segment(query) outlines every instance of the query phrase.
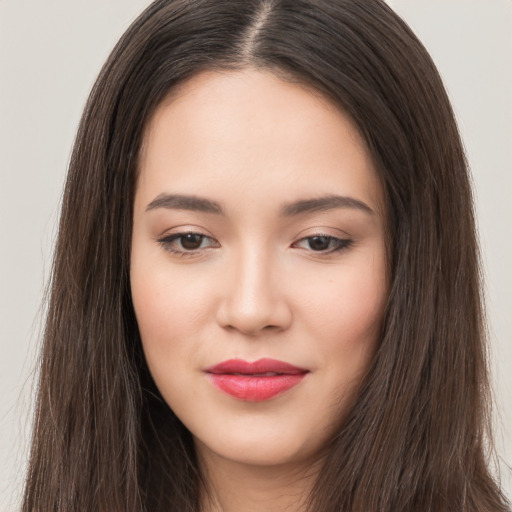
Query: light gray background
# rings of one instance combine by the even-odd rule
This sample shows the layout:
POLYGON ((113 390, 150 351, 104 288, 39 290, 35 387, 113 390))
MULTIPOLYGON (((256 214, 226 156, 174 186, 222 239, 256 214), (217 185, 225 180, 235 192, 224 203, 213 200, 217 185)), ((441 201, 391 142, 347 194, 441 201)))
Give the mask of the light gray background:
MULTIPOLYGON (((0 511, 10 512, 18 509, 30 427, 30 411, 33 392, 32 374, 41 325, 40 307, 44 286, 48 277, 62 185, 76 128, 86 97, 101 66, 117 39, 149 0, 0 0, 0 511)), ((487 281, 487 296, 492 347, 492 367, 496 393, 497 444, 503 467, 502 482, 508 495, 512 495, 512 478, 504 463, 512 464, 512 148, 512 2, 508 0, 390 0, 391 4, 414 29, 437 63, 453 101, 474 176, 480 233, 487 281)))

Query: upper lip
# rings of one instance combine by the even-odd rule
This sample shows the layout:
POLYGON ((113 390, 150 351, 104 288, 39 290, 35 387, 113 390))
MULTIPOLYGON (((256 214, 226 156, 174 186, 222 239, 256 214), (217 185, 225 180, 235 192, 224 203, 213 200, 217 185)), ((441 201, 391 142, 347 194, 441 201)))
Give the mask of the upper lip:
POLYGON ((268 358, 264 358, 253 362, 249 362, 239 359, 232 359, 221 362, 213 366, 206 368, 205 372, 213 374, 232 374, 253 375, 276 374, 296 374, 309 372, 307 369, 301 368, 282 361, 268 358))

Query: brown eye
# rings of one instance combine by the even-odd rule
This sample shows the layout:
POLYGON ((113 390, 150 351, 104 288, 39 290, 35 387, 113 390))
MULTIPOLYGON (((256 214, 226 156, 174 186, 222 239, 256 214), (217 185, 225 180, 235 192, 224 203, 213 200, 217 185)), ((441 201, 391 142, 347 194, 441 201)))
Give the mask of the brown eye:
POLYGON ((336 237, 325 235, 315 235, 313 236, 303 238, 294 244, 295 247, 318 253, 328 254, 344 250, 352 245, 353 241, 349 239, 341 239, 336 237))
POLYGON ((321 236, 315 236, 307 239, 308 241, 309 248, 314 251, 324 251, 330 248, 331 241, 331 237, 321 236))
POLYGON ((196 233, 188 233, 180 236, 178 240, 179 240, 183 249, 188 250, 195 250, 200 248, 204 238, 204 236, 196 233))
POLYGON ((192 255, 204 249, 215 248, 220 247, 217 241, 210 237, 199 233, 189 232, 187 233, 178 233, 158 239, 158 241, 167 251, 181 255, 192 255))

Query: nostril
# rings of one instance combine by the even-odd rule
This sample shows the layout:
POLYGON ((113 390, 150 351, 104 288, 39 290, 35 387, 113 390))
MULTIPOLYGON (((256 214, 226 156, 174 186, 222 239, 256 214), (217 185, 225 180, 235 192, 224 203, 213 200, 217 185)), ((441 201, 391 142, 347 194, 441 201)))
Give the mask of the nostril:
POLYGON ((247 336, 257 336, 262 333, 266 333, 279 332, 284 328, 277 325, 266 325, 262 327, 254 327, 252 328, 248 326, 234 325, 229 324, 222 327, 229 331, 237 331, 241 332, 247 336))
POLYGON ((220 299, 217 306, 216 322, 222 327, 231 331, 238 331, 248 336, 254 336, 259 334, 277 332, 287 329, 291 323, 292 313, 286 295, 270 284, 269 277, 266 272, 252 267, 235 280, 235 276, 226 282, 220 299))

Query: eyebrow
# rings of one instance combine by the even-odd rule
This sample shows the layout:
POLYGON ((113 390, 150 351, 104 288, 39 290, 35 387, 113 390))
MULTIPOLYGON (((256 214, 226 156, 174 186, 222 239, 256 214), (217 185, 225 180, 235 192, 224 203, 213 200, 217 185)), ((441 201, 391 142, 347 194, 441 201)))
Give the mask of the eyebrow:
MULTIPOLYGON (((310 199, 300 200, 284 205, 280 212, 281 216, 288 217, 306 213, 310 213, 330 210, 340 208, 347 208, 356 209, 373 215, 375 213, 367 204, 360 200, 346 196, 331 195, 322 197, 310 199)), ((147 205, 146 211, 149 211, 160 208, 197 211, 220 215, 224 215, 224 211, 219 203, 215 201, 191 195, 170 194, 162 193, 147 205)))
POLYGON ((324 197, 302 200, 290 203, 286 205, 282 208, 281 215, 286 217, 298 215, 304 213, 308 213, 324 211, 340 208, 348 208, 360 210, 372 215, 375 213, 367 204, 360 200, 351 197, 335 195, 330 195, 324 197))
POLYGON ((159 208, 200 211, 208 213, 224 215, 223 209, 218 202, 191 195, 168 194, 162 193, 149 203, 145 210, 148 211, 159 208))

